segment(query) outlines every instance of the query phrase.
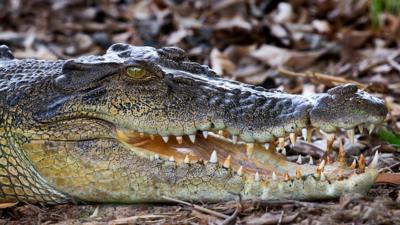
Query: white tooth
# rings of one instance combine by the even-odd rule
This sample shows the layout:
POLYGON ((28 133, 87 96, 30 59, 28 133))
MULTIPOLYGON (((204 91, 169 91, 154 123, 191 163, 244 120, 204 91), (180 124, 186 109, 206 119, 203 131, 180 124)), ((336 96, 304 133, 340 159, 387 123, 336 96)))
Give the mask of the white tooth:
POLYGON ((217 163, 218 161, 217 156, 217 152, 214 150, 211 155, 209 162, 212 163, 217 163))
POLYGON ((318 169, 321 171, 323 171, 325 166, 325 160, 322 160, 320 164, 319 166, 318 164, 318 169))
POLYGON ((187 155, 186 154, 184 161, 184 163, 189 164, 190 162, 189 156, 187 155))
POLYGON ((353 159, 352 164, 351 163, 350 168, 355 169, 356 167, 356 163, 357 165, 356 160, 357 159, 353 159))
POLYGON ((302 159, 301 155, 298 155, 298 158, 296 162, 298 164, 302 164, 302 159))
POLYGON ((293 147, 296 143, 296 140, 297 138, 295 133, 290 133, 289 135, 290 141, 293 147))
POLYGON ((321 176, 320 179, 321 181, 325 181, 326 179, 325 173, 323 172, 321 172, 321 176))
POLYGON ((313 128, 309 127, 305 128, 302 129, 302 134, 304 139, 307 143, 311 143, 313 128))
POLYGON ((379 153, 380 152, 376 151, 373 159, 369 166, 369 168, 376 169, 378 165, 379 157, 379 153))
POLYGON ((154 159, 158 159, 156 160, 160 159, 160 158, 159 154, 155 154, 154 157, 154 159))
POLYGON ((169 161, 174 162, 175 162, 175 160, 174 156, 170 156, 169 161))
POLYGON ((272 180, 275 181, 277 180, 277 177, 275 172, 273 172, 272 175, 272 180))
POLYGON ((177 136, 176 139, 178 143, 178 144, 182 144, 183 141, 183 137, 181 136, 177 136))
POLYGON ((255 181, 260 181, 260 176, 258 172, 258 170, 255 174, 255 181))
POLYGON ((354 144, 354 129, 351 129, 346 131, 347 135, 349 138, 351 144, 354 144))
POLYGON ((336 135, 335 133, 330 133, 332 134, 327 134, 327 151, 330 152, 332 151, 333 143, 335 139, 336 135))
POLYGON ((223 130, 219 130, 218 133, 218 135, 223 136, 224 136, 224 131, 223 130))
POLYGON ((241 176, 243 175, 243 168, 244 167, 240 166, 237 172, 238 175, 241 176))
POLYGON ((203 136, 206 140, 208 136, 208 131, 202 131, 203 136))
POLYGON ((232 141, 235 145, 238 141, 238 136, 234 135, 232 137, 232 141))
POLYGON ((362 134, 364 129, 363 125, 359 124, 361 125, 358 125, 358 127, 360 134, 362 134))
POLYGON ((287 152, 286 154, 286 150, 287 149, 283 148, 281 153, 283 153, 281 154, 286 156, 287 152))
POLYGON ((285 147, 285 141, 284 137, 280 137, 278 140, 279 145, 278 143, 279 147, 279 148, 284 149, 285 147))
POLYGON ((225 159, 223 166, 226 168, 230 168, 231 160, 231 155, 227 155, 229 156, 225 159))
POLYGON ((191 134, 190 136, 189 134, 189 138, 193 144, 194 142, 195 144, 196 136, 195 134, 191 134))
POLYGON ((314 164, 312 156, 309 156, 310 160, 309 158, 309 164, 312 165, 314 164))
POLYGON ((307 137, 307 128, 303 128, 301 131, 302 135, 304 139, 305 141, 307 137))
POLYGON ((360 170, 363 174, 365 171, 365 158, 363 154, 362 153, 359 157, 359 172, 360 170))
POLYGON ((254 143, 247 143, 246 146, 246 152, 248 157, 251 158, 252 155, 254 150, 254 143))
POLYGON ((269 143, 265 143, 264 146, 265 149, 268 150, 270 145, 269 143))
POLYGON ((311 143, 313 129, 311 127, 307 127, 306 130, 306 136, 304 136, 306 141, 308 142, 306 143, 311 143))
POLYGON ((295 174, 296 172, 296 179, 298 179, 298 180, 302 178, 302 175, 300 170, 298 169, 297 168, 295 174))
POLYGON ((346 159, 346 154, 343 144, 342 139, 339 139, 339 148, 338 157, 338 161, 342 163, 345 163, 346 159))
POLYGON ((290 181, 291 179, 291 178, 288 173, 289 172, 285 172, 284 177, 284 181, 290 181))
POLYGON ((369 135, 371 135, 375 128, 375 126, 376 125, 372 124, 371 125, 370 124, 368 128, 369 132, 369 135))
POLYGON ((169 137, 170 136, 162 136, 162 140, 163 139, 165 143, 168 143, 169 137))

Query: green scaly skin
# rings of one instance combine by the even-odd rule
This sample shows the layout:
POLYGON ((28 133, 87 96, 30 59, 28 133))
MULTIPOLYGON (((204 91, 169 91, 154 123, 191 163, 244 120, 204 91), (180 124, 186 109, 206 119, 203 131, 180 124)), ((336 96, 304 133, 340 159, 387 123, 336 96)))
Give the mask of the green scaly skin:
POLYGON ((316 127, 328 132, 335 132, 337 128, 351 129, 359 125, 377 124, 383 121, 387 113, 384 102, 358 89, 353 85, 338 86, 324 94, 306 97, 258 87, 224 79, 218 76, 206 66, 190 62, 181 49, 171 47, 158 49, 147 47, 138 47, 122 44, 114 44, 103 56, 87 56, 72 60, 43 61, 30 59, 16 60, 6 46, 0 46, 0 197, 2 201, 22 201, 53 204, 75 201, 100 202, 162 202, 165 196, 194 201, 222 201, 234 199, 240 194, 243 199, 269 200, 276 199, 322 199, 339 197, 343 192, 367 193, 377 174, 376 168, 350 168, 342 161, 326 165, 321 174, 317 166, 291 163, 273 150, 268 151, 262 148, 264 142, 274 144, 276 139, 292 133, 298 133, 305 127, 316 127), (221 130, 230 135, 236 141, 214 134, 221 130), (254 142, 253 154, 246 155, 245 148, 252 148, 254 142), (210 132, 208 138, 202 137, 202 133, 210 132), (213 149, 218 154, 209 159, 213 149), (169 143, 164 143, 163 138, 170 137, 169 143), (232 160, 224 161, 229 155, 232 160))

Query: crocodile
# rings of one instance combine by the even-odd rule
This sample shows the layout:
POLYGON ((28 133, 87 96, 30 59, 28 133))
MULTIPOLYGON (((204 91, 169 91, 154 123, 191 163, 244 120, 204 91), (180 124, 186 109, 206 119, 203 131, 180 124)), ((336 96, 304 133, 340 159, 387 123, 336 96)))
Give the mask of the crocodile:
POLYGON ((312 200, 337 198, 346 192, 365 194, 370 188, 378 174, 377 168, 378 152, 368 167, 363 156, 351 164, 343 149, 337 153, 328 149, 332 153, 321 159, 302 157, 296 162, 289 161, 285 155, 286 149, 300 139, 309 142, 318 137, 316 133, 325 133, 331 150, 333 135, 345 130, 353 137, 355 127, 372 127, 383 122, 388 112, 383 101, 350 84, 333 87, 325 93, 308 96, 291 94, 222 78, 206 66, 191 61, 182 49, 175 47, 154 48, 124 44, 114 44, 102 55, 92 55, 66 60, 15 59, 10 49, 4 45, 0 47, 0 201, 18 201, 45 204, 57 204, 73 202, 125 203, 148 202, 166 202, 170 197, 190 201, 214 202, 237 199, 266 201, 282 199, 312 200))

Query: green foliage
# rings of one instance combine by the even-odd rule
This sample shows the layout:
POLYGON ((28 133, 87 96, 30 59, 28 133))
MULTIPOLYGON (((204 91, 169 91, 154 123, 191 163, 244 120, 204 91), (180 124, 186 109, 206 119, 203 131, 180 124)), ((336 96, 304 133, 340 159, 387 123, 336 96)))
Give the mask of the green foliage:
POLYGON ((389 143, 399 150, 400 150, 400 135, 396 134, 395 133, 391 131, 386 128, 381 128, 380 130, 379 128, 378 134, 379 138, 389 143))
POLYGON ((379 18, 380 16, 383 12, 391 13, 395 15, 399 15, 400 17, 400 0, 372 0, 371 7, 371 14, 373 27, 377 28, 381 26, 382 25, 379 18))

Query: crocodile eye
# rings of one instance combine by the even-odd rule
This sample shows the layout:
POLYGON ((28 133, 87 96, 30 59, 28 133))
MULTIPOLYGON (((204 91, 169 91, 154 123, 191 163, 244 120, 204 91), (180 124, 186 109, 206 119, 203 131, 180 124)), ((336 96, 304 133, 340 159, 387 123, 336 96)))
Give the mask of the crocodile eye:
POLYGON ((128 67, 126 71, 128 76, 131 78, 136 79, 142 79, 147 77, 148 76, 146 71, 143 69, 136 67, 128 67))

